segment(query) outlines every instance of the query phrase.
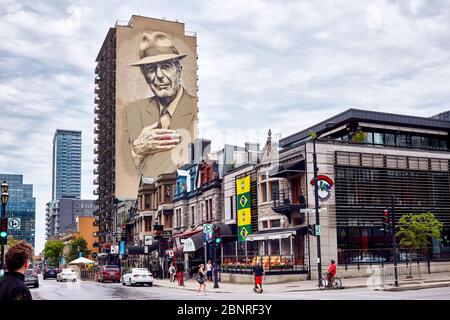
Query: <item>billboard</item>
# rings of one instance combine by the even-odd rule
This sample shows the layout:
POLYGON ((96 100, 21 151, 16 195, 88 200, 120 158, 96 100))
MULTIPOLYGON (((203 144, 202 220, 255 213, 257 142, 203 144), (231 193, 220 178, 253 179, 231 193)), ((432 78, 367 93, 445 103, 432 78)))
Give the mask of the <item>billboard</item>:
POLYGON ((161 174, 173 172, 188 161, 188 144, 195 140, 197 133, 197 67, 196 36, 186 35, 183 23, 137 16, 133 16, 128 25, 116 27, 116 129, 115 170, 116 179, 115 192, 117 197, 136 197, 141 175, 156 178, 161 174))
POLYGON ((244 177, 236 180, 236 185, 237 213, 238 241, 244 241, 248 235, 252 233, 251 224, 251 205, 250 182, 250 174, 244 177))

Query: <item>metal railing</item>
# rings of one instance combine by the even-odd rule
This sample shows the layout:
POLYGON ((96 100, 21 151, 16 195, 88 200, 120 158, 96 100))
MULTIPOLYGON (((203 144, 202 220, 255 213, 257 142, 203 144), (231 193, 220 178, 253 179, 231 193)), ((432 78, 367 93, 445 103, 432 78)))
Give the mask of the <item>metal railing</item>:
POLYGON ((95 270, 81 270, 80 273, 81 280, 93 281, 97 281, 97 271, 95 270))
MULTIPOLYGON (((361 265, 380 265, 384 268, 384 265, 393 263, 394 259, 394 248, 382 248, 378 249, 343 249, 338 250, 338 264, 344 266, 346 271, 348 267, 356 265, 359 269, 361 265)), ((445 251, 441 250, 439 253, 433 252, 433 248, 424 248, 426 249, 412 251, 405 248, 397 248, 397 263, 406 265, 407 266, 411 263, 418 265, 422 262, 428 263, 428 268, 430 271, 430 261, 450 261, 450 250, 445 251)))
POLYGON ((252 274, 253 267, 255 266, 257 261, 261 261, 261 262, 266 274, 277 274, 284 273, 282 274, 295 273, 307 273, 307 268, 304 263, 304 256, 284 255, 259 255, 257 256, 237 256, 224 256, 222 265, 221 266, 221 272, 227 273, 231 273, 252 274))
POLYGON ((382 268, 380 273, 381 279, 381 284, 380 282, 381 287, 391 286, 395 285, 395 269, 397 269, 397 281, 406 280, 421 280, 422 278, 420 269, 420 265, 412 265, 412 264, 408 266, 386 266, 382 268))

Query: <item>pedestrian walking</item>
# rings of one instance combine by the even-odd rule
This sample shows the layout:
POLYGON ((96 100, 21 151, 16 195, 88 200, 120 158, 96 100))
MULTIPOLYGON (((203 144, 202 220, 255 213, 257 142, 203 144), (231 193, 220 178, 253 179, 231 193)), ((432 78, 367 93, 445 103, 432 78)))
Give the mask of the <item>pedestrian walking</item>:
POLYGON ((175 280, 176 269, 174 263, 172 262, 170 266, 168 272, 169 274, 170 282, 172 282, 172 284, 175 280))
POLYGON ((207 280, 211 282, 212 282, 212 278, 213 266, 211 262, 211 260, 209 260, 206 267, 206 272, 207 280))
POLYGON ((3 302, 19 300, 32 300, 31 294, 25 283, 25 273, 29 266, 29 261, 32 257, 32 246, 24 241, 22 241, 8 249, 5 256, 5 260, 7 271, 4 276, 0 281, 0 302, 3 302))
POLYGON ((181 261, 177 263, 176 272, 177 277, 179 286, 185 286, 184 283, 184 271, 185 273, 184 263, 181 261))
POLYGON ((199 288, 197 292, 197 295, 201 295, 201 293, 200 292, 203 287, 203 295, 206 295, 206 282, 205 275, 204 264, 200 264, 199 266, 197 279, 196 279, 199 284, 199 288))
POLYGON ((260 261, 258 259, 258 261, 254 268, 253 269, 254 278, 255 282, 255 286, 253 290, 258 293, 262 293, 263 292, 262 285, 262 279, 264 274, 264 270, 262 266, 260 261))

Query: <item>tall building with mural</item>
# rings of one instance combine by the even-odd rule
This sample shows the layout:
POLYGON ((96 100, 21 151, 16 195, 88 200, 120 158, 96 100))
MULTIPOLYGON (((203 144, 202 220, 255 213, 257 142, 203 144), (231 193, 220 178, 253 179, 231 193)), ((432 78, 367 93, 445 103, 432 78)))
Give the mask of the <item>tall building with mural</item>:
POLYGON ((112 230, 113 214, 118 199, 137 198, 139 183, 142 176, 156 178, 162 174, 172 173, 188 161, 188 145, 197 137, 197 39, 195 34, 187 32, 183 23, 133 15, 127 23, 118 22, 109 29, 96 59, 95 78, 95 145, 94 174, 99 175, 93 182, 98 185, 93 194, 98 196, 98 217, 96 223, 99 227, 99 243, 106 248, 112 241, 116 230, 112 230))
POLYGON ((35 228, 36 206, 36 199, 33 195, 33 184, 23 184, 23 175, 15 174, 0 174, 0 182, 6 181, 10 187, 8 191, 9 197, 6 209, 6 215, 9 219, 14 218, 20 223, 17 229, 9 227, 8 230, 8 234, 12 236, 17 240, 24 240, 33 245, 35 245, 35 228))

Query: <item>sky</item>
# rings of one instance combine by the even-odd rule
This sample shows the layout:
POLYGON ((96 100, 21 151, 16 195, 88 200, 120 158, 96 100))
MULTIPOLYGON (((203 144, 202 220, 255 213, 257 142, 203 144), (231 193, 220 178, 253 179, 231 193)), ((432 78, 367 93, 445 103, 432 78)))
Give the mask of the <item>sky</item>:
POLYGON ((56 129, 82 130, 82 199, 93 199, 94 119, 94 79, 95 59, 108 29, 118 21, 128 21, 132 14, 185 22, 186 30, 198 33, 199 136, 213 140, 213 149, 218 149, 225 143, 242 145, 247 141, 264 143, 269 128, 283 138, 351 107, 428 117, 450 109, 450 2, 437 0, 300 1, 287 0, 205 1, 196 0, 126 1, 0 0, 0 147, 0 173, 24 174, 24 183, 33 183, 36 200, 36 252, 41 252, 45 242, 45 203, 51 199, 52 138, 56 129))

